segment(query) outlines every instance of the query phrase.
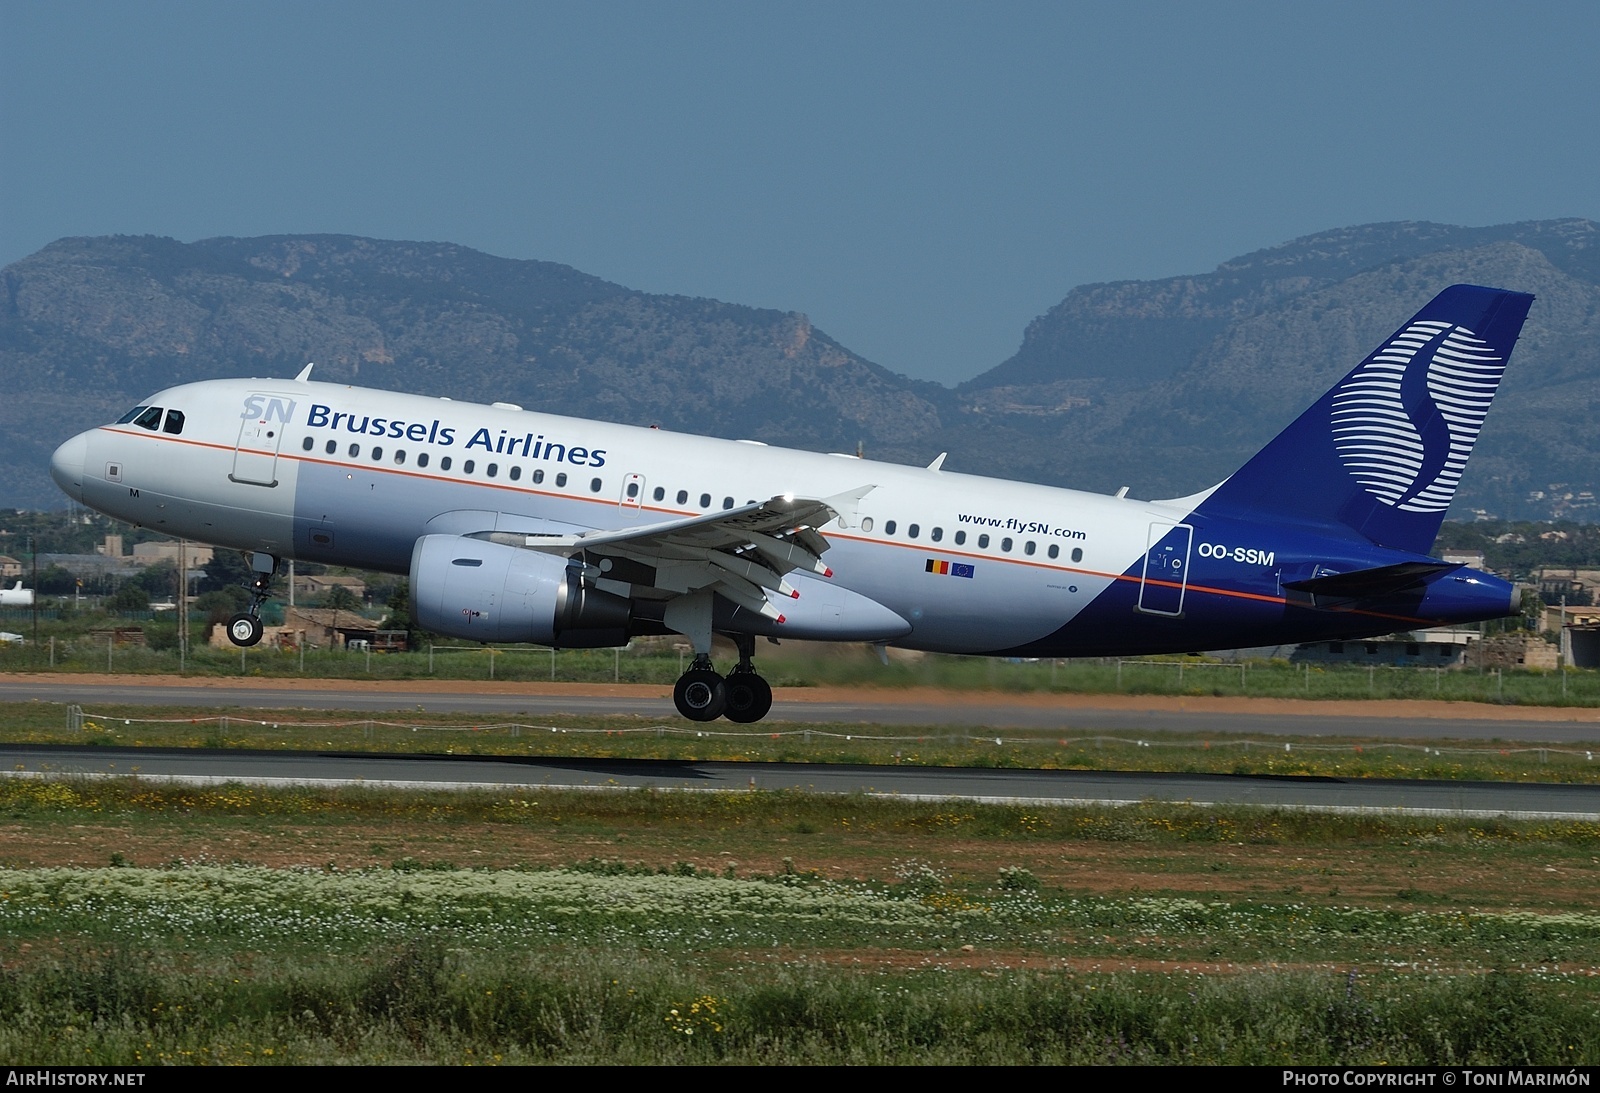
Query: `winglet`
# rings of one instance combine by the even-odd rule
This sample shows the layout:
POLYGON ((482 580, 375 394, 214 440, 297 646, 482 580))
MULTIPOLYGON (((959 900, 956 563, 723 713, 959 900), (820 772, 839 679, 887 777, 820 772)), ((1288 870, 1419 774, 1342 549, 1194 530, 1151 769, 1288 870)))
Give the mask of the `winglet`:
POLYGON ((820 500, 834 513, 840 528, 847 529, 856 522, 857 510, 860 500, 876 488, 876 484, 870 484, 820 500))
POLYGON ((303 383, 308 382, 311 373, 314 366, 314 362, 308 362, 304 368, 299 372, 295 378, 295 382, 303 383))
POLYGON ((944 462, 949 452, 941 452, 928 466, 926 469, 937 472, 941 470, 944 462))

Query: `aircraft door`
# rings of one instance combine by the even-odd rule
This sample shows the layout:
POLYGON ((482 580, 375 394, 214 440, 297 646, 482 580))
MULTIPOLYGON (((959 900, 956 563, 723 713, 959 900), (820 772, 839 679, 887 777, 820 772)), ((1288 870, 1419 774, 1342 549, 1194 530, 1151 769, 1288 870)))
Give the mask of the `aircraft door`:
POLYGON ((645 489, 645 477, 636 473, 630 473, 625 476, 619 501, 619 508, 626 514, 636 514, 640 511, 645 489))
POLYGON ((1193 530, 1190 525, 1152 522, 1149 528, 1137 609, 1141 612, 1172 617, 1182 616, 1193 530))
POLYGON ((277 485, 276 464, 282 437, 295 405, 294 399, 266 394, 252 394, 247 396, 236 447, 233 469, 229 477, 235 482, 273 487, 277 485))

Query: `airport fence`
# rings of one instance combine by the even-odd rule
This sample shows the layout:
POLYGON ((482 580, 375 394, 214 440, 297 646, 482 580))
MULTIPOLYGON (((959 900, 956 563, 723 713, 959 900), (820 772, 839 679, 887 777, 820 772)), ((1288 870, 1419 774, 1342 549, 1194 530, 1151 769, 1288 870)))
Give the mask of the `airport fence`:
MULTIPOLYGON (((1436 700, 1546 706, 1600 706, 1600 672, 1579 669, 1535 670, 1296 664, 1283 660, 1223 661, 1200 657, 1095 658, 1020 660, 891 652, 887 665, 868 647, 769 646, 760 650, 758 667, 774 686, 916 687, 1032 693, 1274 697, 1319 700, 1436 700)), ((124 639, 117 629, 82 635, 46 638, 37 643, 0 643, 0 672, 76 673, 256 677, 270 679, 474 680, 498 683, 626 683, 670 686, 688 665, 689 645, 669 639, 642 639, 625 648, 557 650, 542 646, 476 646, 436 643, 411 652, 384 652, 372 649, 155 647, 124 639)), ((732 667, 732 649, 718 652, 718 663, 725 669, 732 667)))

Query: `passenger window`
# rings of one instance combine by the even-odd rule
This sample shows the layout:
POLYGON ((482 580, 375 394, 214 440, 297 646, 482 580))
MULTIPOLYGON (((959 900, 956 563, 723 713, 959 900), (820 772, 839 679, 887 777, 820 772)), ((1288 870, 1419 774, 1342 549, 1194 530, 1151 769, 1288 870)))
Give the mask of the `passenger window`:
POLYGON ((326 442, 325 449, 326 454, 333 455, 337 453, 338 442, 334 440, 330 440, 326 442))
POLYGON ((703 509, 709 509, 711 505, 711 495, 708 493, 704 493, 700 496, 699 507, 703 509))
POLYGON ((627 498, 637 498, 639 494, 639 485, 637 481, 631 481, 627 484, 626 491, 627 498))
POLYGON ((404 465, 406 458, 406 454, 404 450, 396 450, 394 456, 394 460, 397 465, 404 465))
POLYGON ((966 541, 966 532, 963 530, 958 530, 954 536, 954 541, 956 545, 964 545, 966 541))
POLYGON ((888 520, 885 524, 885 535, 894 535, 896 530, 896 521, 892 520, 888 520))
POLYGON ((135 418, 132 423, 137 426, 153 431, 159 428, 163 412, 161 407, 149 407, 135 418))
POLYGON ((531 479, 534 484, 539 484, 543 482, 545 475, 543 469, 534 469, 531 479))
POLYGON ((909 538, 914 539, 918 538, 920 529, 918 524, 914 523, 908 526, 907 533, 909 538))
POLYGON ((1081 562, 1083 557, 1083 552, 1081 548, 1074 547, 1071 553, 1071 560, 1074 562, 1081 562))
POLYGON ((688 500, 688 495, 686 490, 679 490, 676 496, 676 503, 680 505, 686 504, 688 500))
POLYGON ((381 460, 383 452, 382 447, 378 446, 372 447, 372 459, 375 461, 381 460))
POLYGON ((496 477, 498 470, 498 466, 494 463, 489 463, 486 468, 486 475, 491 478, 496 477))
POLYGON ((554 484, 558 487, 565 487, 567 484, 568 476, 564 471, 556 475, 554 484))
POLYGON ((591 480, 590 486, 591 492, 599 493, 602 489, 603 484, 601 479, 597 477, 591 480))
POLYGON ((873 530, 874 524, 874 519, 870 516, 862 519, 861 524, 862 531, 869 533, 873 530))
POLYGON ((472 474, 475 468, 475 461, 470 459, 464 461, 463 466, 463 474, 472 474))
POLYGON ((175 409, 168 411, 163 428, 163 432, 174 435, 180 435, 183 430, 185 419, 184 413, 175 409))
POLYGON ((1034 541, 1027 541, 1024 548, 1025 554, 1031 556, 1035 553, 1036 545, 1034 541))
POLYGON ((360 445, 352 443, 348 449, 348 454, 350 458, 357 458, 360 454, 360 445))
POLYGON ((1001 550, 1008 553, 1011 551, 1013 544, 1013 540, 1008 537, 1001 540, 1001 550))
POLYGON ((441 471, 449 471, 452 466, 452 457, 448 456, 441 457, 440 467, 441 471))
POLYGON ((731 509, 734 505, 734 499, 730 496, 724 498, 722 505, 723 510, 731 509))
POLYGON ((509 476, 512 481, 519 481, 522 474, 522 468, 517 465, 513 465, 509 471, 509 476))
POLYGON ((136 406, 129 411, 116 421, 115 424, 127 424, 132 422, 148 408, 145 406, 136 406))
POLYGON ((1048 557, 1055 560, 1059 555, 1059 546, 1056 544, 1051 544, 1048 549, 1048 557))
POLYGON ((930 536, 933 541, 938 542, 942 540, 943 531, 939 526, 932 529, 930 536))
POLYGON ((979 536, 977 545, 981 549, 987 549, 990 542, 989 534, 985 533, 979 536))
POLYGON ((430 457, 428 453, 424 452, 419 454, 417 461, 417 466, 420 468, 425 468, 429 465, 430 457))
POLYGON ((661 487, 656 487, 653 491, 653 499, 657 502, 663 501, 665 496, 665 490, 661 487))
POLYGON ((311 451, 314 446, 314 438, 309 436, 303 439, 302 447, 304 451, 311 451))

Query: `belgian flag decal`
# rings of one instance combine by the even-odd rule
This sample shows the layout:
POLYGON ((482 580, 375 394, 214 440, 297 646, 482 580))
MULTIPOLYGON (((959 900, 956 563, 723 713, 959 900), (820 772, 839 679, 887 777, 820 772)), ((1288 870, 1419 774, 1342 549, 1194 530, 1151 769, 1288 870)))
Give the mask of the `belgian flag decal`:
POLYGON ((925 565, 925 572, 932 574, 969 578, 974 577, 974 565, 965 563, 955 563, 943 560, 927 559, 925 565))

